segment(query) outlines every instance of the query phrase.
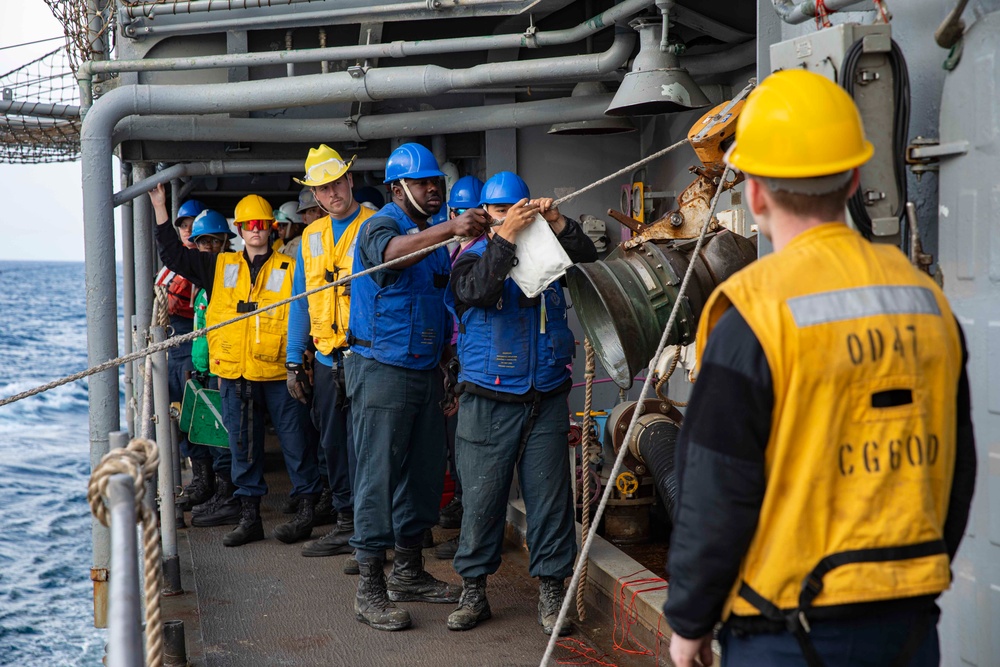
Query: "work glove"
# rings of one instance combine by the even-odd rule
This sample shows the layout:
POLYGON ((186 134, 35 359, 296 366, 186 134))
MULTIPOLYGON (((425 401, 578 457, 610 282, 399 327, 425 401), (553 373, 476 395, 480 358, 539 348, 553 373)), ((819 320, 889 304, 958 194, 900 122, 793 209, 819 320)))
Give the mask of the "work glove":
POLYGON ((308 404, 310 398, 312 393, 312 389, 306 369, 301 363, 286 363, 286 385, 290 395, 303 404, 308 404))

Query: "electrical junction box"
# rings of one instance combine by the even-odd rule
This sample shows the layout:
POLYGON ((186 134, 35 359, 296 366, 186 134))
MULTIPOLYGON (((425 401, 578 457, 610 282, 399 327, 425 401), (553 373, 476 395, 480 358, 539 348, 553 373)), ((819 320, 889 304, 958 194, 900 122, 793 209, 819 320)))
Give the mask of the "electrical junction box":
POLYGON ((894 168, 894 78, 889 59, 891 48, 891 26, 886 24, 865 25, 857 24, 841 24, 770 46, 771 71, 800 68, 818 73, 839 83, 844 58, 851 46, 858 41, 862 40, 862 54, 859 58, 854 79, 854 98, 862 117, 866 135, 876 150, 871 160, 861 167, 862 195, 872 222, 874 241, 898 245, 900 241, 900 226, 896 211, 901 210, 900 201, 902 194, 897 191, 894 168))

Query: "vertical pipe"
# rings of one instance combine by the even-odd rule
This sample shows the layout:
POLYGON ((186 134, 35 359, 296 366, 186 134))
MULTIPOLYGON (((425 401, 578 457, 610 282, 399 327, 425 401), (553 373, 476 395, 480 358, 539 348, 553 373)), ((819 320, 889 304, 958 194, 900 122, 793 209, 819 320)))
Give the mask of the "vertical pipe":
MULTIPOLYGON (((175 521, 175 499, 172 437, 169 410, 167 355, 166 350, 153 354, 153 389, 156 441, 159 454, 158 477, 158 485, 160 500, 160 521, 164 582, 163 595, 182 594, 177 546, 177 529, 175 521)), ((152 327, 152 343, 160 343, 167 339, 165 327, 157 325, 152 327)))
POLYGON ((112 573, 110 585, 111 600, 109 618, 108 667, 141 667, 144 662, 140 613, 140 593, 136 523, 136 511, 133 479, 129 475, 117 474, 111 477, 108 484, 108 500, 110 516, 112 546, 112 573))
MULTIPOLYGON (((293 40, 292 36, 293 32, 292 30, 287 30, 285 36, 285 49, 290 52, 293 48, 293 40)), ((286 66, 286 71, 287 77, 295 77, 295 64, 290 62, 286 66)))
POLYGON ((171 204, 171 216, 172 221, 177 221, 179 209, 181 203, 179 194, 182 186, 180 179, 172 179, 170 182, 171 204))
MULTIPOLYGON (((117 301, 114 214, 111 202, 113 184, 110 140, 96 141, 101 146, 89 149, 90 156, 81 169, 84 194, 84 232, 88 366, 97 365, 118 356, 117 301)), ((109 449, 108 433, 120 429, 118 369, 110 369, 90 377, 88 384, 90 458, 92 471, 109 449)), ((92 522, 92 537, 93 557, 91 578, 94 583, 94 622, 96 627, 106 627, 107 578, 110 559, 110 532, 93 517, 92 522)))
POLYGON ((109 434, 109 445, 110 449, 124 448, 129 444, 130 435, 128 431, 114 431, 109 434))
MULTIPOLYGON (((152 316, 153 294, 153 287, 155 272, 152 256, 155 251, 155 245, 153 239, 153 214, 148 195, 134 200, 133 210, 134 220, 135 289, 135 304, 136 324, 140 348, 145 348, 152 316)), ((152 175, 152 171, 148 163, 138 163, 133 168, 133 180, 142 180, 152 175)))
MULTIPOLYGON (((123 253, 122 258, 123 308, 123 338, 122 352, 126 355, 133 351, 133 322, 135 311, 135 272, 134 219, 132 202, 128 201, 120 207, 121 240, 123 253)), ((135 363, 125 364, 124 373, 125 397, 125 416, 128 433, 136 434, 134 409, 136 394, 134 390, 135 363)), ((121 166, 121 187, 130 185, 131 165, 123 162, 121 166)))

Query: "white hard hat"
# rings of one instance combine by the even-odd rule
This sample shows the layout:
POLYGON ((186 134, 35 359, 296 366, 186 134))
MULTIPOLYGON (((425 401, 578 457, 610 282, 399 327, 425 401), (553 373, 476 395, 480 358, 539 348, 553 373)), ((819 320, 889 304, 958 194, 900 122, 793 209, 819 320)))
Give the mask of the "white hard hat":
POLYGON ((298 201, 291 201, 283 204, 278 208, 292 223, 299 224, 303 224, 303 220, 300 213, 298 211, 298 201))

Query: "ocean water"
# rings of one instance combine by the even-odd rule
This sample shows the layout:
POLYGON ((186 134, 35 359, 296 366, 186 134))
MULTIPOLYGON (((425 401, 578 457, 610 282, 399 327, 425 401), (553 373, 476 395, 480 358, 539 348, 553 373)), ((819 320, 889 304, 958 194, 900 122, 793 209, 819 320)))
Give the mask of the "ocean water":
MULTIPOLYGON (((87 390, 85 379, 0 409, 0 665, 39 666, 100 665, 107 632, 92 627, 91 524, 86 495, 89 472, 87 390)), ((0 261, 0 397, 5 397, 87 367, 84 263, 59 263, 0 261)))

